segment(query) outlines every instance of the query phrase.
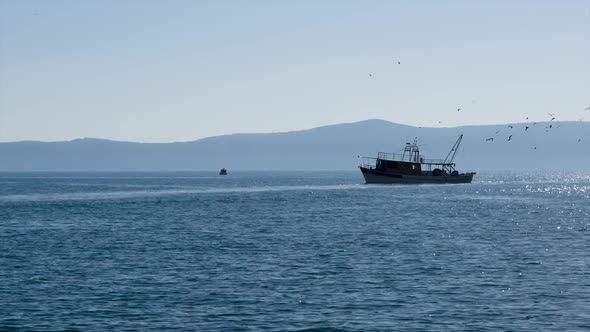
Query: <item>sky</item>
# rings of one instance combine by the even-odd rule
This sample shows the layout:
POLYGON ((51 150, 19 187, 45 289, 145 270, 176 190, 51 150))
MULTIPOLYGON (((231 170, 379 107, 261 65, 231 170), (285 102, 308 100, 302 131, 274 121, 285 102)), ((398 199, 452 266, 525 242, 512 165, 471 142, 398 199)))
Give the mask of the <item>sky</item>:
POLYGON ((552 112, 560 121, 590 121, 590 67, 590 0, 444 1, 316 1, 71 0, 0 0, 0 142, 27 140, 58 141, 86 137, 143 142, 187 141, 216 135, 300 130, 325 125, 376 119, 415 126, 440 127, 548 121, 552 112))

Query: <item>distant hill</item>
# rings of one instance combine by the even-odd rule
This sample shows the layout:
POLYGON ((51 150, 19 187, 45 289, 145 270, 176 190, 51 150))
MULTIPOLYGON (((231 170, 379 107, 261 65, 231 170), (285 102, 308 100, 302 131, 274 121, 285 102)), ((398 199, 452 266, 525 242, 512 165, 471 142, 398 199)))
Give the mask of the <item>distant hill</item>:
POLYGON ((524 169, 530 168, 544 170, 573 169, 590 169, 590 122, 556 122, 512 124, 513 128, 503 125, 468 126, 449 128, 421 128, 397 124, 381 120, 369 120, 361 122, 333 125, 299 131, 263 134, 239 134, 211 137, 195 141, 171 143, 143 143, 123 142, 89 138, 63 142, 37 142, 31 141, 0 143, 0 171, 117 171, 216 170, 224 167, 230 170, 354 170, 358 162, 357 156, 375 156, 378 151, 399 152, 405 144, 417 137, 423 154, 428 158, 444 158, 460 133, 465 135, 455 161, 459 170, 524 169), (493 142, 485 140, 494 137, 493 142))

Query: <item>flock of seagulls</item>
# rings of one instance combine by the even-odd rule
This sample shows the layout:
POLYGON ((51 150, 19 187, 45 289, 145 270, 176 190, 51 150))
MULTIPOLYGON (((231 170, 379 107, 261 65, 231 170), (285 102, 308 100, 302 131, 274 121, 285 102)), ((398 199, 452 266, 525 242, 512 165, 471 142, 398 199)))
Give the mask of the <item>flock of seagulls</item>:
MULTIPOLYGON (((552 121, 557 120, 556 113, 547 113, 550 118, 549 122, 554 122, 552 121)), ((496 137, 489 137, 484 140, 487 142, 494 142, 496 137)), ((551 129, 553 129, 553 124, 548 124, 550 125, 545 127, 547 133, 551 129)), ((513 134, 510 134, 507 139, 508 142, 512 141, 513 134)), ((527 132, 531 127, 525 124, 524 131, 527 132)), ((458 107, 455 111, 460 112, 462 109, 462 107, 458 107)), ((586 111, 590 111, 590 106, 583 109, 586 111)), ((401 61, 393 60, 399 65, 401 65, 401 61)), ((506 126, 510 129, 514 129, 513 125, 506 126)), ((369 72, 369 78, 373 78, 373 74, 369 72)), ((581 138, 576 141, 579 143, 583 140, 581 138)), ((496 131, 495 134, 497 135, 502 131, 496 131)), ((539 123, 535 122, 531 125, 534 126, 539 123)), ((442 121, 438 121, 437 124, 442 124, 442 121)), ((532 149, 538 149, 535 145, 532 149)), ((529 117, 527 115, 526 120, 529 120, 529 117)), ((472 100, 472 103, 475 103, 475 100, 472 100)), ((579 119, 579 121, 583 121, 583 119, 579 119)), ((557 125, 556 128, 560 128, 557 125)), ((418 127, 421 128, 423 127, 418 127)))
MULTIPOLYGON (((548 114, 550 118, 549 122, 551 122, 557 119, 555 113, 546 113, 548 114)), ((524 128, 525 133, 526 132, 533 126, 537 125, 539 123, 535 122, 530 126, 525 124, 524 128)), ((489 137, 485 139, 485 142, 494 142, 494 141, 496 137, 489 137)), ((553 124, 549 124, 549 125, 545 127, 547 133, 549 130, 554 128, 553 124)), ((507 139, 508 143, 509 142, 513 140, 513 134, 510 134, 507 139)), ((508 125, 507 128, 510 129, 514 129, 514 125, 508 125)), ((581 138, 577 140, 577 143, 581 143, 582 139, 581 138)), ((502 131, 496 131, 495 134, 497 135, 502 131)), ((589 107, 584 110, 590 110, 590 107, 589 107)), ((555 126, 555 128, 559 128, 561 126, 555 126)), ((534 145, 533 149, 537 149, 536 145, 535 147, 534 145)), ((579 121, 583 121, 583 119, 579 119, 579 121)), ((526 117, 526 120, 528 120, 528 117, 526 117)))

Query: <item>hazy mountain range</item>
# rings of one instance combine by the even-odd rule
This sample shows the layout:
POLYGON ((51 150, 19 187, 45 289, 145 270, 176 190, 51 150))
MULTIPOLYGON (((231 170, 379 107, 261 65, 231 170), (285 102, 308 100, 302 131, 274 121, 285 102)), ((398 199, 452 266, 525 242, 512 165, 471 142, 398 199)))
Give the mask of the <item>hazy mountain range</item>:
POLYGON ((522 169, 530 168, 544 170, 573 169, 590 169, 590 122, 547 122, 504 125, 467 126, 448 128, 422 128, 398 124, 380 120, 369 120, 360 122, 325 126, 307 130, 264 134, 236 134, 212 137, 188 142, 162 143, 136 143, 87 138, 61 142, 41 142, 31 141, 0 143, 0 171, 145 171, 190 170, 217 170, 223 167, 233 170, 354 170, 359 162, 358 156, 376 156, 377 151, 399 152, 407 142, 417 138, 423 154, 428 158, 444 159, 459 134, 465 135, 455 161, 459 170, 522 169))

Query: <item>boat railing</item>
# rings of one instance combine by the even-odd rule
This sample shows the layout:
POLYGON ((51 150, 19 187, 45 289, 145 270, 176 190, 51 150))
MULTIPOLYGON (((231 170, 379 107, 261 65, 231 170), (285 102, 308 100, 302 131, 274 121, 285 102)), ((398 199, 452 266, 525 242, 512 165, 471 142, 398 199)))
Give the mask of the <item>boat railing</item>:
POLYGON ((420 158, 420 162, 422 163, 429 164, 438 164, 440 165, 445 164, 444 160, 440 159, 430 159, 420 158))
MULTIPOLYGON (((402 154, 398 154, 385 152, 378 152, 378 157, 372 159, 377 159, 395 161, 411 161, 406 158, 407 159, 404 159, 402 154)), ((445 164, 444 160, 440 159, 427 159, 422 155, 420 155, 419 160, 415 162, 417 162, 431 164, 445 164)))
MULTIPOLYGON (((408 162, 409 160, 401 160, 401 154, 385 153, 380 152, 377 158, 371 157, 362 157, 362 161, 360 165, 362 166, 364 165, 375 166, 377 160, 401 161, 405 161, 408 162)), ((451 165, 442 159, 427 159, 421 156, 417 162, 422 164, 445 165, 451 165)))
POLYGON ((368 157, 361 157, 361 161, 359 165, 360 166, 365 168, 369 168, 374 169, 376 166, 376 162, 378 158, 368 157))
MULTIPOLYGON (((378 158, 384 160, 395 160, 396 154, 392 153, 382 152, 378 152, 378 158)), ((400 158, 403 156, 399 154, 398 153, 398 158, 400 158)))

